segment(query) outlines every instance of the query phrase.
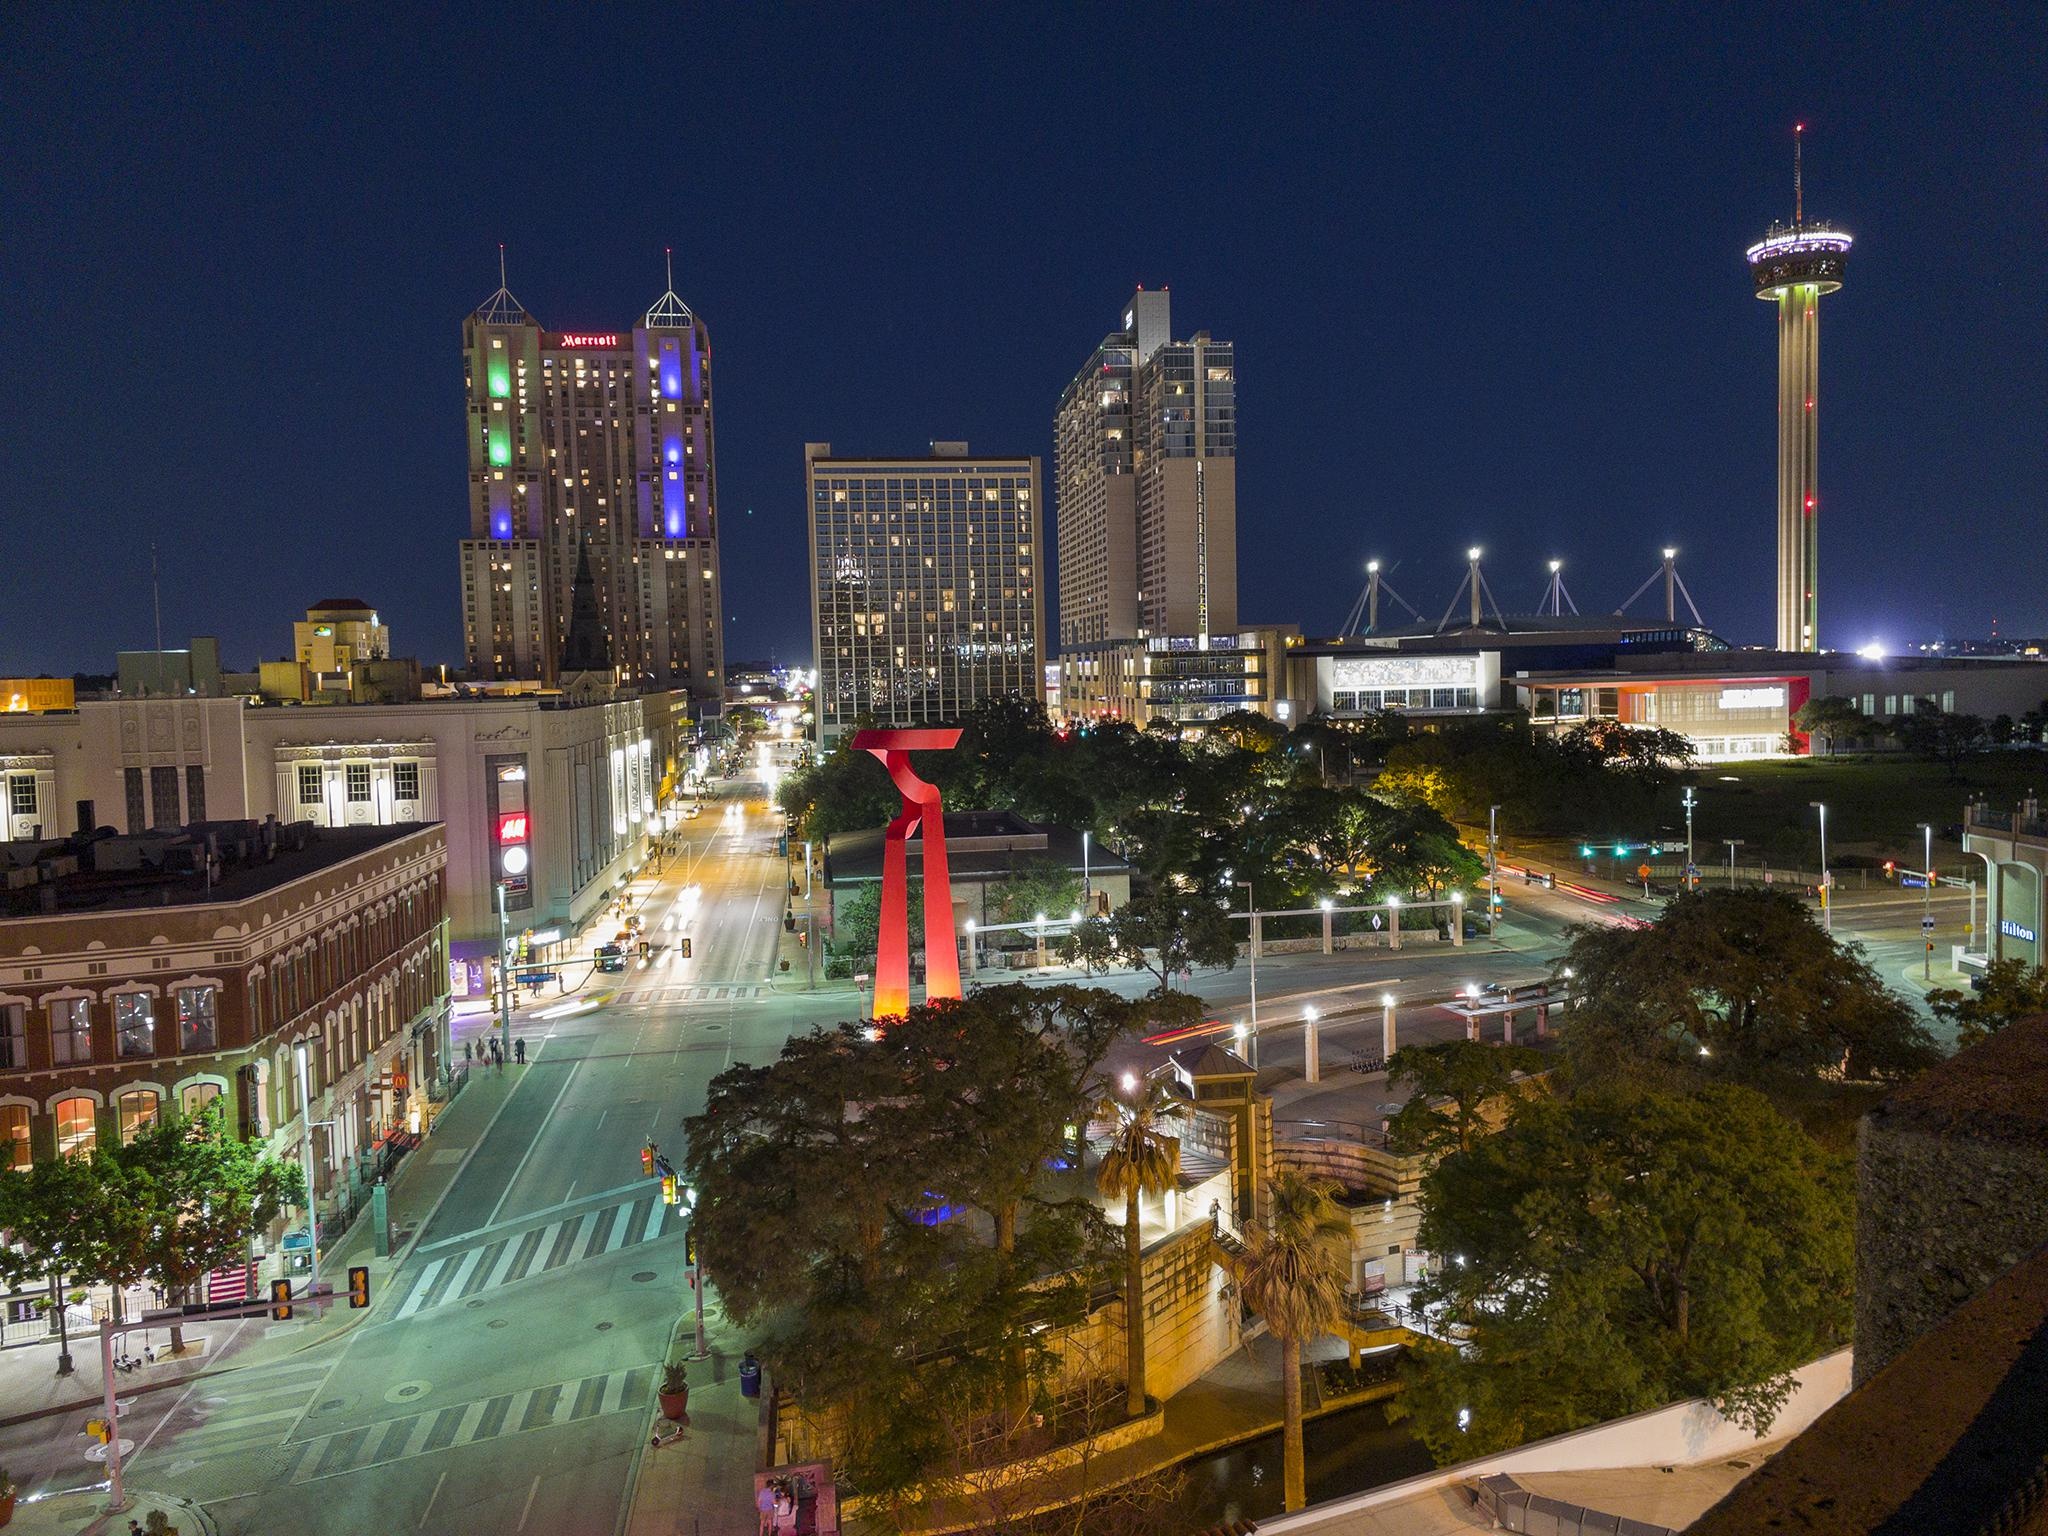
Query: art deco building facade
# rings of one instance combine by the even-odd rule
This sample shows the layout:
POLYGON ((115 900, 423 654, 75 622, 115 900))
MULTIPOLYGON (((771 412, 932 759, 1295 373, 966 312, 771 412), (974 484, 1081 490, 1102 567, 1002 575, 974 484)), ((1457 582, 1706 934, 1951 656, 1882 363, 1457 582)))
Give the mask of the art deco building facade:
POLYGON ((473 676, 555 682, 565 672, 613 669, 624 682, 687 688, 695 698, 717 698, 722 663, 710 347, 706 327, 670 290, 627 332, 548 331, 503 287, 463 323, 472 525, 462 548, 466 651, 473 676))
POLYGON ((981 698, 1013 694, 1036 699, 1042 690, 1043 660, 1038 458, 971 456, 965 443, 933 443, 928 457, 839 458, 825 442, 805 445, 817 685, 813 700, 820 742, 830 743, 865 715, 886 726, 954 720, 981 698))
POLYGON ((1126 308, 1121 329, 1103 340, 1063 394, 1055 420, 1058 542, 1060 567, 1059 635, 1068 714, 1101 713, 1101 652, 1116 642, 1168 636, 1199 637, 1236 630, 1236 407, 1233 345, 1199 332, 1186 341, 1172 340, 1169 293, 1139 290, 1126 308))

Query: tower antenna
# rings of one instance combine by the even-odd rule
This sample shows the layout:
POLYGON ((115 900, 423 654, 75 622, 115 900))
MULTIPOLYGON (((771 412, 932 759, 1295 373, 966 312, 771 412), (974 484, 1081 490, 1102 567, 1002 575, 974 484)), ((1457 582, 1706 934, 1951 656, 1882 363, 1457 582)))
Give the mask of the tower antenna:
POLYGON ((665 259, 667 267, 667 287, 669 291, 673 291, 673 276, 672 247, 665 247, 665 259))
POLYGON ((501 290, 507 286, 506 275, 506 268, 505 245, 501 242, 498 247, 500 258, 501 290))
POLYGON ((1795 228, 1803 227, 1803 123, 1797 123, 1795 129, 1795 228))
POLYGON ((162 637, 160 583, 160 569, 157 544, 152 541, 151 548, 151 567, 153 602, 155 625, 156 649, 160 657, 163 650, 162 637))

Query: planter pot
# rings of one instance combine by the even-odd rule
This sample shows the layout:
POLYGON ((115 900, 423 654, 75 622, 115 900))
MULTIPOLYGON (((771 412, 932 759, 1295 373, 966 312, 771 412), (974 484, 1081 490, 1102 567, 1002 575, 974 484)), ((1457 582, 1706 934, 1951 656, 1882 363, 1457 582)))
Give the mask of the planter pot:
POLYGON ((663 1391, 658 1393, 658 1405, 663 1416, 671 1420, 680 1421, 685 1412, 688 1398, 688 1390, 686 1386, 682 1391, 672 1392, 663 1391))
POLYGON ((10 1524, 15 1508, 16 1500, 16 1494, 10 1491, 4 1497, 0 1497, 0 1528, 10 1524))

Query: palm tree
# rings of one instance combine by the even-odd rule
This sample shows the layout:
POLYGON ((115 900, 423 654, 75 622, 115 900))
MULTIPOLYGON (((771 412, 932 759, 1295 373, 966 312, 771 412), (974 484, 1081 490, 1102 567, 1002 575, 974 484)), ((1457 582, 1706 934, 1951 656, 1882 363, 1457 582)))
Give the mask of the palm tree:
POLYGON ((1271 1228, 1250 1231, 1239 1280, 1240 1293, 1281 1342, 1284 1402, 1284 1508, 1291 1512, 1304 1506, 1305 1492, 1300 1370, 1302 1344, 1330 1331, 1342 1313, 1347 1284, 1350 1221, 1330 1197, 1336 1186, 1289 1169, 1276 1172, 1270 1182, 1271 1228))
POLYGON ((1122 1094, 1104 1098, 1099 1111, 1115 1117, 1116 1125, 1097 1171, 1097 1187, 1105 1197, 1124 1199, 1125 1297, 1128 1408, 1131 1418, 1140 1417, 1147 1409, 1140 1201, 1142 1195, 1160 1195, 1173 1186, 1179 1173, 1178 1140, 1160 1132, 1158 1122, 1178 1106, 1162 1081, 1141 1082, 1126 1073, 1122 1094))

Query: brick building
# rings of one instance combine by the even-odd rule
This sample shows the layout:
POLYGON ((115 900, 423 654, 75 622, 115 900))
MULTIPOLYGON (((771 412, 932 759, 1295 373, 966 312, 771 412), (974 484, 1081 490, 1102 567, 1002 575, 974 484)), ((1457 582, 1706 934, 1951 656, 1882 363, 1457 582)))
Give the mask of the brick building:
POLYGON ((446 1060, 448 984, 444 838, 439 824, 345 828, 243 821, 203 823, 163 832, 6 845, 5 917, 0 922, 0 1169, 126 1140, 159 1115, 223 1101, 230 1127, 293 1159, 313 1120, 315 1188, 323 1212, 350 1201, 350 1177, 383 1131, 404 1125, 446 1060), (294 1055, 305 1045, 312 1114, 301 1097, 294 1055))

